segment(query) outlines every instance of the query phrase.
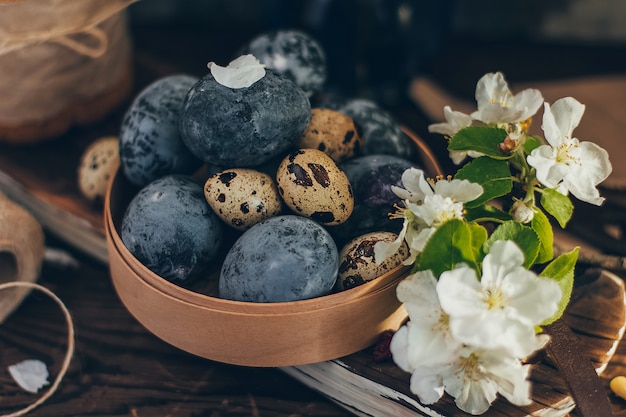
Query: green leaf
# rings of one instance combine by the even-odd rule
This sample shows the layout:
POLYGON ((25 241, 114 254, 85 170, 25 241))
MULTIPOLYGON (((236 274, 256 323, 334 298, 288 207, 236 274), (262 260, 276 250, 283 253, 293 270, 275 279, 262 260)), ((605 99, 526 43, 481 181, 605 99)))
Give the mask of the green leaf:
POLYGON ((484 191, 482 195, 476 199, 465 204, 465 207, 472 208, 479 206, 498 197, 508 194, 512 189, 512 177, 507 161, 495 160, 484 156, 473 160, 459 169, 455 175, 455 179, 464 179, 481 185, 484 191))
POLYGON ((479 261, 476 255, 481 253, 480 247, 482 246, 487 232, 485 229, 484 234, 476 229, 476 227, 483 228, 479 225, 471 226, 462 220, 453 219, 446 222, 437 228, 437 230, 432 234, 420 255, 418 270, 424 270, 431 269, 437 278, 444 271, 453 269, 459 263, 466 263, 471 267, 478 269, 479 261))
POLYGON ((554 255, 553 246, 554 238, 552 226, 547 216, 540 210, 536 209, 531 223, 531 227, 537 234, 540 240, 539 254, 536 262, 541 264, 552 260, 554 255))
POLYGON ((485 244, 485 252, 488 253, 491 246, 495 241, 502 240, 512 240, 518 245, 524 254, 524 265, 527 269, 534 264, 539 253, 540 243, 540 239, 536 232, 530 227, 522 224, 516 221, 508 221, 498 226, 493 232, 485 244))
POLYGON ((544 139, 539 136, 535 135, 528 135, 525 142, 524 143, 523 147, 526 154, 530 154, 533 150, 545 142, 542 140, 544 139))
POLYGON ((489 221, 502 222, 512 220, 512 218, 510 214, 491 205, 484 204, 477 207, 466 207, 466 212, 464 216, 467 221, 472 222, 484 222, 489 221))
POLYGON ((563 195, 554 189, 544 189, 541 195, 541 204, 546 211, 554 217, 562 228, 565 228, 573 213, 574 206, 568 196, 563 195))
POLYGON ((469 223, 470 230, 472 238, 472 242, 471 247, 474 252, 473 258, 475 259, 477 264, 481 263, 483 258, 485 254, 483 250, 484 245, 488 238, 488 232, 486 228, 476 223, 469 223))
POLYGON ((561 289, 562 293, 561 299, 558 305, 557 311, 553 317, 545 321, 542 325, 550 324, 560 317, 561 317, 569 302, 571 295, 574 282, 574 276, 575 268, 578 258, 579 247, 568 253, 559 256, 546 266, 539 276, 556 281, 561 289))
POLYGON ((459 151, 476 151, 493 158, 502 159, 508 159, 509 155, 501 152, 498 146, 503 142, 508 135, 504 129, 484 126, 470 126, 460 130, 453 136, 448 145, 448 150, 459 151))

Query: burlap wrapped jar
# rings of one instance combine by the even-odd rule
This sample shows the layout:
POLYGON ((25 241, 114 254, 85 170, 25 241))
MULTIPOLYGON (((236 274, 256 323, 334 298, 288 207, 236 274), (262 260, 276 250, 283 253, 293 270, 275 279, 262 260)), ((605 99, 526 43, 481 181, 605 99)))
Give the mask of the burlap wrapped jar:
POLYGON ((134 0, 0 0, 0 141, 18 144, 37 142, 59 136, 74 125, 91 123, 103 117, 119 104, 130 92, 132 81, 131 47, 125 12, 125 8, 134 0))

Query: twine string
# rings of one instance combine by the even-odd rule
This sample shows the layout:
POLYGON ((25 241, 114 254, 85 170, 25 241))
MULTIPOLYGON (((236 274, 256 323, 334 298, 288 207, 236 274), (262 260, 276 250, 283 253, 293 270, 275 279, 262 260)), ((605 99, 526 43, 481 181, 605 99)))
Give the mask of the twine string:
POLYGON ((16 281, 14 282, 8 282, 0 284, 0 291, 10 288, 23 287, 37 290, 44 293, 55 301, 62 311, 66 320, 68 329, 67 350, 62 366, 55 380, 48 390, 37 400, 24 408, 9 414, 3 414, 0 417, 18 417, 23 416, 42 404, 54 394, 68 370, 75 348, 75 337, 73 320, 68 309, 59 297, 47 288, 36 283, 16 281))
POLYGON ((137 0, 93 0, 89 1, 79 0, 46 0, 28 1, 0 0, 0 56, 31 46, 49 42, 63 45, 83 55, 96 58, 105 53, 109 43, 103 31, 99 26, 113 16, 121 12, 137 0), (77 40, 72 36, 83 34, 91 36, 98 42, 93 48, 77 40), (34 20, 33 24, 26 29, 20 24, 15 23, 34 20))
POLYGON ((108 38, 106 33, 98 27, 92 27, 84 30, 80 33, 88 35, 95 39, 96 44, 93 46, 81 42, 67 35, 61 36, 50 40, 64 46, 80 54, 94 59, 98 58, 104 54, 108 47, 108 38))

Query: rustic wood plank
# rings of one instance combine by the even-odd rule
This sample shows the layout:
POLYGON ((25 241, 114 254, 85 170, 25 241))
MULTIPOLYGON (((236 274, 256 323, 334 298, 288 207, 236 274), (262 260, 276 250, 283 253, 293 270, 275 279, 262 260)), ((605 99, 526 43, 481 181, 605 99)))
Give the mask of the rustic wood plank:
MULTIPOLYGON (((293 416, 299 415, 344 416, 349 414, 275 370, 241 368, 223 365, 193 357, 167 345, 143 329, 119 303, 108 280, 106 268, 85 262, 78 271, 61 271, 48 267, 42 275, 42 283, 60 294, 73 313, 77 324, 78 349, 68 374, 59 392, 43 407, 30 414, 34 416, 121 416, 206 415, 208 411, 216 415, 234 415, 293 416)), ((87 129, 77 128, 59 141, 47 144, 45 148, 27 148, 1 147, 0 163, 6 164, 25 183, 31 182, 32 174, 47 181, 35 194, 90 219, 98 226, 101 220, 99 208, 87 206, 80 198, 73 179, 78 158, 88 143, 99 136, 117 133, 122 113, 122 108, 108 119, 87 129)), ((45 299, 33 294, 0 330, 0 364, 5 365, 27 357, 37 357, 49 364, 52 374, 58 371, 64 351, 65 330, 62 318, 53 305, 47 305, 45 299)), ((197 38, 180 49, 181 42, 190 42, 190 36, 178 34, 142 33, 137 37, 142 48, 135 54, 138 66, 136 91, 152 79, 182 70, 197 73, 203 70, 205 56, 187 54, 200 44, 213 45, 205 49, 208 55, 220 51, 210 58, 223 58, 223 47, 215 48, 216 39, 197 38), (169 48, 172 65, 158 55, 169 48)), ((541 407, 567 404, 567 387, 547 356, 532 371, 534 397, 541 407)), ((407 376, 391 364, 376 364, 365 350, 343 360, 356 368, 361 367, 372 377, 408 394, 407 376)), ((610 341, 615 329, 611 323, 597 322, 606 316, 606 310, 596 307, 588 310, 588 305, 569 315, 572 325, 582 338, 603 338, 610 341)), ((0 411, 9 412, 33 401, 33 397, 17 389, 3 367, 0 371, 0 411)), ((626 375, 626 343, 621 342, 602 379, 608 392, 608 380, 612 375, 626 375)), ((600 364, 607 359, 607 343, 586 343, 596 349, 596 363, 600 364)), ((610 395, 616 416, 626 416, 626 401, 610 395)), ((489 417, 519 412, 506 404, 489 417)), ((450 398, 444 400, 440 410, 452 408, 450 398)), ((414 120, 415 114, 410 112, 406 117, 414 120)), ((590 225, 584 222, 586 232, 590 225)))
MULTIPOLYGON (((193 356, 164 343, 146 330, 132 317, 118 299, 112 286, 106 267, 80 257, 81 263, 79 269, 66 269, 45 263, 39 283, 56 292, 73 315, 76 331, 76 351, 68 372, 58 390, 46 403, 28 415, 34 417, 95 416, 162 417, 168 415, 184 417, 201 415, 260 416, 280 417, 312 415, 330 417, 346 417, 351 414, 276 369, 238 367, 218 363, 193 356)), ((7 371, 7 366, 29 358, 41 359, 47 365, 53 380, 59 370, 66 348, 67 331, 64 319, 57 306, 43 295, 33 292, 0 328, 0 414, 12 412, 33 402, 39 396, 25 392, 15 384, 7 371)))

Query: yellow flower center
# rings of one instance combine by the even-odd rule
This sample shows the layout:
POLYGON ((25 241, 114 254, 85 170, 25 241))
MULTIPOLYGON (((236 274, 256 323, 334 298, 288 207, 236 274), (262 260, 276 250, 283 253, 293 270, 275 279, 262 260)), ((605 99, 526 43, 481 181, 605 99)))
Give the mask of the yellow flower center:
POLYGON ((450 318, 448 314, 442 312, 438 320, 434 326, 433 327, 433 332, 436 333, 442 333, 446 332, 449 327, 449 320, 450 318))
POLYGON ((434 334, 447 334, 449 331, 449 323, 450 319, 449 315, 445 313, 442 311, 438 319, 431 327, 431 332, 434 334))
POLYGON ((529 130, 532 123, 532 116, 526 119, 518 122, 510 123, 497 123, 496 127, 500 128, 506 131, 512 138, 517 139, 523 139, 527 134, 529 130))
POLYGON ((508 108, 510 103, 513 101, 512 98, 512 92, 508 91, 501 94, 492 96, 490 100, 492 104, 498 103, 499 104, 504 108, 508 108))
MULTIPOLYGON (((448 220, 457 219, 462 220, 463 216, 462 212, 456 207, 452 206, 445 209, 443 209, 437 213, 437 219, 434 221, 432 226, 436 227, 448 221, 448 220)), ((453 204, 455 204, 454 199, 451 199, 453 204)))
POLYGON ((568 165, 574 164, 581 165, 581 159, 573 156, 572 151, 578 148, 578 144, 570 142, 565 142, 558 146, 556 150, 556 162, 568 165))
POLYGON ((506 298, 504 294, 500 288, 496 288, 494 289, 486 289, 484 292, 484 300, 487 306, 487 310, 500 309, 505 307, 506 298))
POLYGON ((479 363, 479 357, 476 353, 472 352, 469 356, 460 358, 460 367, 459 372, 463 373, 465 378, 473 382, 478 382, 481 378, 479 363))
POLYGON ((532 117, 529 117, 529 118, 523 121, 519 122, 520 127, 522 132, 526 133, 527 132, 528 132, 532 123, 532 117))

